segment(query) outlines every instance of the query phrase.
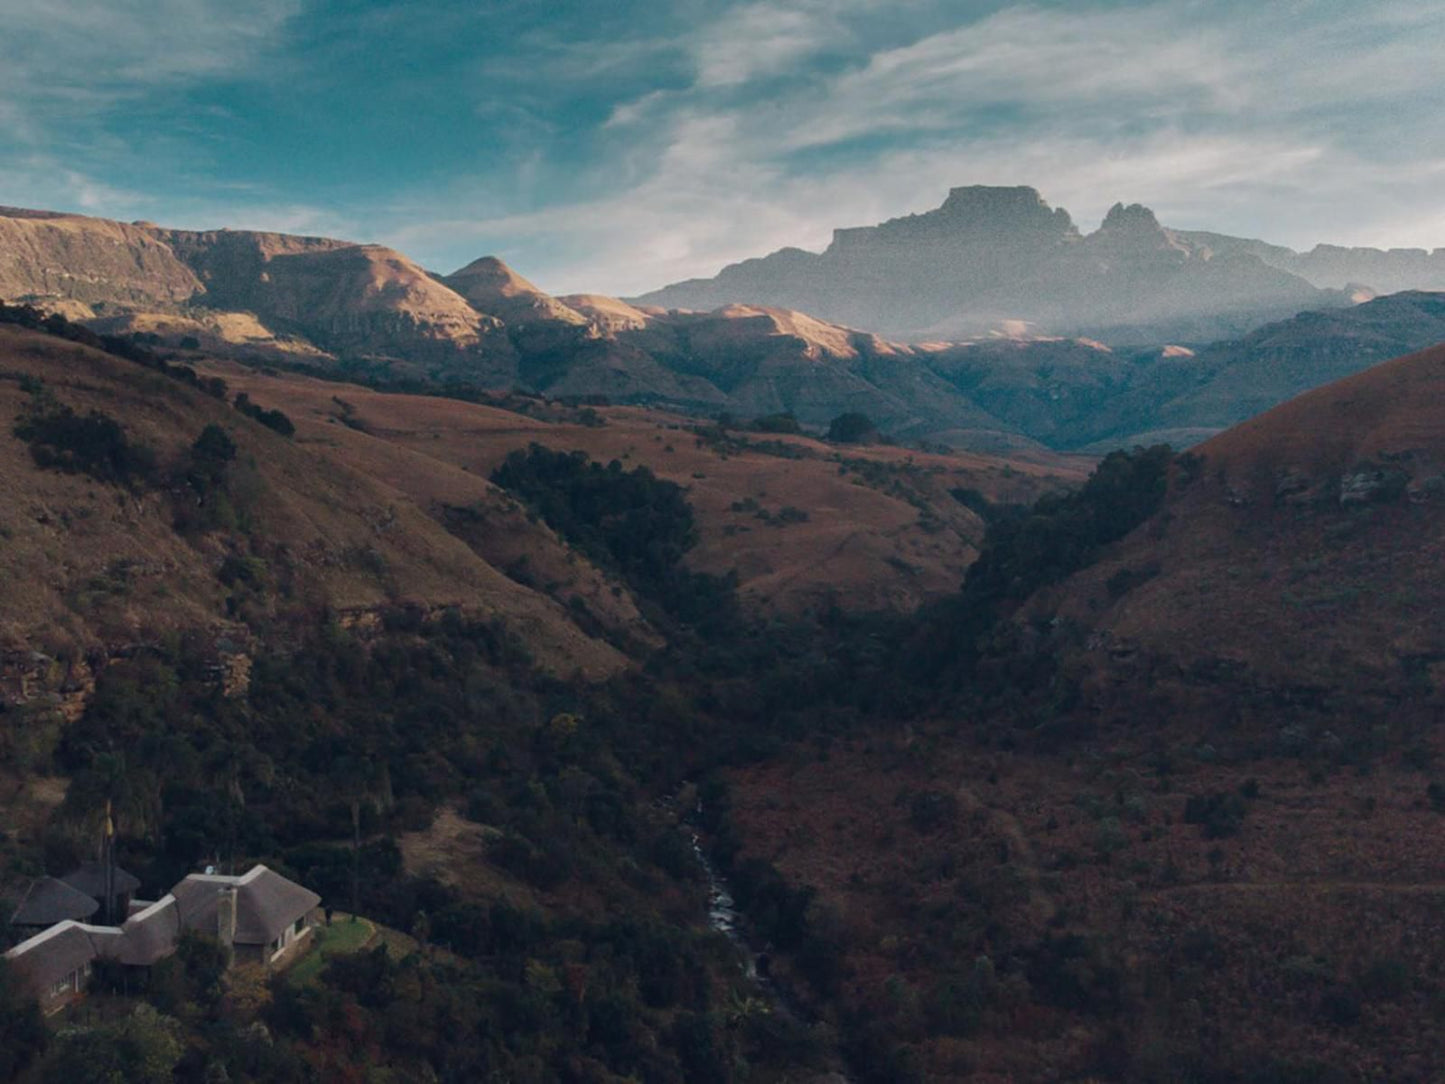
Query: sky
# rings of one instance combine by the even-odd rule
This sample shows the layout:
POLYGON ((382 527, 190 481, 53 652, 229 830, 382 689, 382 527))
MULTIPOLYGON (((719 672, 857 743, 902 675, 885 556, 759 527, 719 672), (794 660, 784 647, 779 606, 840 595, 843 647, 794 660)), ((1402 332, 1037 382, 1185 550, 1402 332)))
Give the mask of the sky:
POLYGON ((1445 246, 1445 8, 1438 0, 1152 0, 1145 2, 992 3, 969 0, 425 0, 0 0, 0 203, 199 228, 224 226, 315 233, 389 244, 442 273, 493 253, 550 292, 637 293, 789 245, 821 250, 833 230, 936 207, 957 184, 1029 184, 1092 230, 1114 201, 1145 203, 1173 228, 1205 228, 1307 248, 1318 242, 1418 247, 1445 246))

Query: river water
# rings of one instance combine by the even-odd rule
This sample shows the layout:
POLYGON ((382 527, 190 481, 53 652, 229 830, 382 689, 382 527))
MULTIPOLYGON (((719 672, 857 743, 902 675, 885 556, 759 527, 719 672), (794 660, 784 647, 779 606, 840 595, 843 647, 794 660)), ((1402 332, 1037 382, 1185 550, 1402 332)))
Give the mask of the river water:
MULTIPOLYGON (((744 972, 776 1014, 795 1022, 812 1023, 810 1015, 798 1004, 767 973, 766 963, 759 965, 765 956, 747 938, 742 920, 727 880, 706 854, 699 834, 688 820, 682 820, 681 829, 687 833, 696 862, 704 874, 708 888, 707 920, 710 927, 728 938, 738 952, 744 972)), ((832 1071, 825 1071, 813 1078, 814 1084, 853 1084, 853 1077, 843 1067, 832 1071)))

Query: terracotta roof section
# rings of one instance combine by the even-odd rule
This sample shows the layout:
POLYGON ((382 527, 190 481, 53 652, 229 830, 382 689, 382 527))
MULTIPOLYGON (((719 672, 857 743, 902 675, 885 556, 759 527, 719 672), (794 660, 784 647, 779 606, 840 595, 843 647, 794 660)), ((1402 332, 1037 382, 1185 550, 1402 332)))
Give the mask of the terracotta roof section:
POLYGON ((50 877, 45 877, 33 881, 10 920, 11 925, 45 927, 68 920, 83 920, 94 914, 100 906, 96 899, 60 880, 50 877))
MULTIPOLYGON (((102 900, 106 893, 106 868, 103 862, 91 861, 82 864, 78 869, 60 878, 68 885, 97 900, 102 900)), ((114 890, 118 895, 135 892, 141 885, 138 878, 117 866, 115 870, 114 890)))
POLYGON ((236 943, 264 945, 278 937, 286 928, 318 906, 322 900, 317 894, 259 864, 242 876, 192 874, 176 885, 173 892, 178 904, 183 927, 215 931, 218 898, 221 891, 231 888, 236 889, 236 943))

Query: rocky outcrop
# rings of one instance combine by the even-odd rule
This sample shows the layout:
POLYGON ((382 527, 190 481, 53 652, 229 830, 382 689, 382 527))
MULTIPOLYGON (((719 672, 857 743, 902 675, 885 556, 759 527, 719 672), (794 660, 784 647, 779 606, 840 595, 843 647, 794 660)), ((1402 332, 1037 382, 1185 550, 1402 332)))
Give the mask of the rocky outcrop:
POLYGON ((86 303, 156 306, 177 306, 206 290, 199 278, 153 230, 141 226, 79 216, 7 212, 0 215, 0 298, 44 301, 66 299, 86 303))

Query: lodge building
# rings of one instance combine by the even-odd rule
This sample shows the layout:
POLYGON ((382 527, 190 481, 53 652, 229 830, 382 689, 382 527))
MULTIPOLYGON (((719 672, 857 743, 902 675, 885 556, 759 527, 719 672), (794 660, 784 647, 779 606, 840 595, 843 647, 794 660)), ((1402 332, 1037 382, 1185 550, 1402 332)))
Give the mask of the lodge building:
POLYGON ((121 870, 100 871, 104 879, 98 882, 81 870, 62 879, 45 878, 33 883, 12 919, 12 926, 42 929, 3 954, 48 1012, 57 1010, 85 990, 97 960, 103 959, 140 973, 174 952, 183 932, 197 931, 212 935, 230 950, 232 961, 271 968, 287 964, 308 942, 317 919, 320 896, 262 865, 257 865, 243 875, 191 874, 175 885, 170 892, 156 902, 130 899, 139 882, 121 870), (91 924, 85 921, 104 909, 106 901, 84 891, 99 886, 111 902, 112 924, 91 924))

